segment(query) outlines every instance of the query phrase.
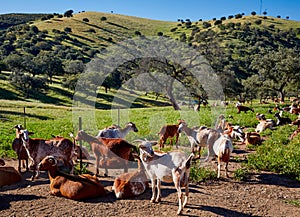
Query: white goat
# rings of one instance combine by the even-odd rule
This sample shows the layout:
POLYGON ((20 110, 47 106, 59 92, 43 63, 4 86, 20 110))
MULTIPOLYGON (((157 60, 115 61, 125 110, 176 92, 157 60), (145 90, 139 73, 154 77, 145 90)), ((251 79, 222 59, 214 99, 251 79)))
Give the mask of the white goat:
POLYGON ((213 129, 202 126, 197 130, 192 129, 188 127, 186 122, 182 121, 179 126, 178 129, 179 134, 183 131, 187 136, 190 142, 191 146, 191 150, 194 154, 195 152, 195 146, 199 146, 199 159, 201 155, 201 147, 208 147, 208 152, 207 156, 205 160, 206 161, 208 160, 210 156, 214 156, 213 149, 213 145, 214 143, 220 135, 220 133, 213 129))
POLYGON ((100 130, 99 129, 98 135, 95 137, 115 138, 125 138, 126 135, 131 131, 138 132, 138 130, 136 126, 133 122, 128 122, 124 128, 121 128, 117 125, 113 125, 115 126, 107 128, 100 130))
POLYGON ((257 126, 256 127, 255 132, 259 133, 267 129, 268 128, 272 130, 275 125, 276 127, 276 124, 274 120, 270 119, 265 119, 267 120, 260 120, 257 126))
POLYGON ((158 142, 141 141, 141 143, 139 146, 140 154, 140 158, 145 168, 147 173, 151 180, 152 188, 152 193, 151 202, 161 202, 161 181, 169 182, 173 181, 178 194, 179 206, 177 214, 181 214, 183 207, 187 204, 189 191, 189 176, 192 158, 194 157, 192 153, 188 158, 185 152, 180 151, 176 151, 165 153, 157 153, 153 151, 152 146, 158 142), (183 204, 182 201, 182 196, 181 187, 185 187, 185 194, 183 204), (157 179, 157 197, 156 194, 156 186, 155 182, 157 179))
POLYGON ((228 178, 228 165, 230 158, 230 156, 233 150, 233 147, 232 142, 228 135, 224 134, 225 135, 222 135, 214 142, 213 149, 218 158, 218 173, 217 177, 219 178, 220 176, 221 162, 225 162, 225 173, 228 178))

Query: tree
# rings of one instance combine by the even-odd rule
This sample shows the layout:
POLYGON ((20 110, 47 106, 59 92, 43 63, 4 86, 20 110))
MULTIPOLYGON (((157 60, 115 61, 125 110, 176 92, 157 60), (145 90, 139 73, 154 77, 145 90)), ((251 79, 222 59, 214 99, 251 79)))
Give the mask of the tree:
POLYGON ((44 74, 50 78, 49 82, 52 83, 52 77, 55 75, 60 75, 64 74, 64 71, 62 62, 60 58, 59 58, 51 52, 41 52, 39 55, 34 58, 34 60, 38 65, 40 70, 42 74, 44 74))
POLYGON ((282 102, 284 102, 286 93, 290 85, 295 85, 299 87, 300 83, 299 79, 300 75, 300 64, 299 51, 289 48, 280 48, 277 50, 267 51, 256 55, 254 59, 251 64, 251 68, 257 71, 257 74, 248 78, 251 82, 255 83, 262 88, 265 88, 272 91, 276 91, 279 95, 282 102))
POLYGON ((253 10, 251 13, 252 16, 255 16, 256 14, 255 10, 254 12, 253 10))
POLYGON ((82 61, 76 60, 72 60, 65 64, 65 65, 64 69, 65 73, 70 74, 80 74, 84 72, 85 67, 82 61))
POLYGON ((67 10, 64 14, 64 17, 73 17, 73 12, 75 11, 71 10, 67 10))

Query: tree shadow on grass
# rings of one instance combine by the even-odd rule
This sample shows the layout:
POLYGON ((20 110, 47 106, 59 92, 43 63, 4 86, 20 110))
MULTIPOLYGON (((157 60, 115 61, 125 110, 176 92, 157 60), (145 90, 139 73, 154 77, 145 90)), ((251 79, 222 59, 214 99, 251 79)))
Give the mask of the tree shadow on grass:
MULTIPOLYGON (((5 110, 0 110, 0 117, 7 115, 23 116, 25 114, 22 112, 9 111, 5 110)), ((46 116, 38 115, 34 115, 26 113, 26 117, 36 118, 42 120, 47 120, 52 119, 54 118, 50 118, 46 116)))

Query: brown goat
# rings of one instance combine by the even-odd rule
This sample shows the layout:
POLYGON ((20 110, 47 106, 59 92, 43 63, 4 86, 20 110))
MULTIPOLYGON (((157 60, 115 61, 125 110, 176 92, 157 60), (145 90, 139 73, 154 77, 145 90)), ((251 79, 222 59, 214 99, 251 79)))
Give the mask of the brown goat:
POLYGON ((246 142, 245 140, 246 145, 250 144, 255 145, 260 145, 262 141, 261 142, 261 137, 259 133, 253 132, 246 132, 246 142))
POLYGON ((29 135, 34 134, 26 130, 20 130, 20 139, 22 139, 23 146, 24 146, 29 156, 33 163, 33 173, 32 180, 39 177, 39 171, 38 166, 39 162, 47 156, 52 155, 64 159, 64 163, 72 173, 74 165, 72 159, 74 152, 74 146, 73 142, 66 138, 60 137, 56 137, 50 140, 43 139, 37 138, 30 138, 29 135))
POLYGON ((238 111, 238 113, 242 112, 242 111, 246 113, 248 111, 252 111, 253 112, 255 111, 251 108, 246 106, 240 105, 235 106, 237 107, 238 111))
POLYGON ((90 147, 94 154, 96 159, 96 175, 100 174, 99 173, 99 169, 102 164, 105 170, 105 176, 109 175, 108 174, 108 168, 124 168, 124 172, 128 172, 128 162, 132 155, 131 149, 136 149, 135 146, 122 139, 118 138, 100 138, 94 137, 81 130, 77 134, 75 138, 78 141, 82 140, 88 142, 90 145, 90 147), (120 167, 116 166, 120 164, 120 167), (100 162, 100 157, 102 159, 100 162))
POLYGON ((179 123, 175 125, 166 125, 162 126, 158 134, 159 134, 159 143, 160 149, 163 148, 164 148, 164 145, 169 137, 170 140, 170 144, 172 147, 173 143, 172 140, 174 136, 175 138, 176 148, 178 148, 178 140, 179 134, 178 129, 179 125, 182 121, 183 120, 178 120, 179 123))
POLYGON ((104 196, 106 194, 105 190, 103 186, 97 178, 88 174, 83 174, 78 176, 74 175, 67 174, 59 171, 57 164, 57 159, 52 156, 46 156, 39 164, 39 169, 48 171, 50 182, 50 194, 57 196, 61 196, 70 199, 75 200, 79 200, 104 196))
POLYGON ((149 184, 147 180, 148 180, 145 172, 145 169, 139 157, 140 156, 134 156, 138 161, 138 170, 133 172, 124 173, 115 178, 113 186, 113 189, 115 193, 117 199, 126 198, 128 198, 140 195, 145 192, 145 190, 149 188, 149 184))
POLYGON ((0 187, 7 185, 11 185, 17 182, 21 181, 22 178, 19 172, 13 167, 3 166, 5 165, 5 161, 2 159, 0 159, 0 165, 5 167, 0 167, 0 187))
POLYGON ((22 140, 18 137, 20 137, 20 132, 23 128, 21 124, 19 124, 12 127, 16 129, 16 138, 13 140, 12 145, 12 149, 16 152, 18 159, 18 171, 21 172, 21 164, 24 169, 25 167, 27 172, 29 170, 28 161, 29 158, 25 148, 23 145, 22 140))
POLYGON ((292 108, 290 111, 290 113, 298 115, 300 114, 300 108, 292 108))

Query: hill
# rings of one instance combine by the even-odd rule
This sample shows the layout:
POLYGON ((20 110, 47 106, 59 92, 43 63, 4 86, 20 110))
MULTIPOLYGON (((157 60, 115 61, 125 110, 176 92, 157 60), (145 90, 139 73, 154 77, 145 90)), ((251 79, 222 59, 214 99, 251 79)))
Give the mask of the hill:
MULTIPOLYGON (((216 73, 220 75, 222 79, 225 93, 227 97, 233 97, 245 91, 243 81, 257 72, 249 67, 255 55, 263 50, 276 50, 280 47, 299 49, 300 45, 300 22, 278 18, 263 16, 246 16, 238 14, 234 16, 223 17, 208 21, 201 21, 179 20, 175 22, 160 21, 109 13, 93 12, 81 12, 65 18, 61 15, 28 15, 24 25, 15 25, 5 30, 0 38, 1 45, 0 70, 12 70, 12 67, 18 67, 11 76, 3 76, 6 85, 1 92, 9 95, 8 99, 19 99, 22 94, 31 97, 30 90, 41 93, 42 98, 51 97, 44 101, 56 103, 60 100, 53 100, 49 93, 50 88, 47 80, 43 80, 43 76, 49 77, 56 76, 56 92, 71 94, 80 72, 79 67, 74 67, 74 62, 87 63, 100 53, 105 51, 108 47, 126 39, 135 37, 160 36, 169 37, 187 44, 197 49, 208 59, 216 73), (26 85, 22 84, 22 77, 25 71, 26 79, 32 83, 26 85), (46 70, 47 65, 59 65, 60 67, 46 70), (12 77, 17 83, 10 85, 12 77), (51 62, 46 64, 44 58, 51 62), (35 73, 41 76, 35 78, 35 73), (16 60, 21 63, 15 64, 16 60)), ((126 76, 118 74, 112 78, 113 82, 106 84, 106 88, 118 87, 123 82, 121 78, 126 76)), ((10 20, 11 15, 2 15, 4 20, 10 20)), ((16 20, 15 24, 20 24, 16 20)))
POLYGON ((12 13, 10 14, 0 14, 0 30, 3 30, 8 28, 12 26, 29 23, 29 22, 37 20, 39 20, 42 18, 49 17, 49 14, 26 14, 16 13, 12 13))

